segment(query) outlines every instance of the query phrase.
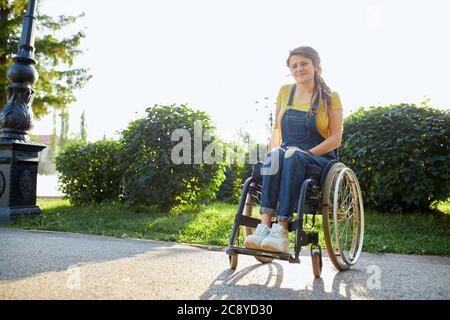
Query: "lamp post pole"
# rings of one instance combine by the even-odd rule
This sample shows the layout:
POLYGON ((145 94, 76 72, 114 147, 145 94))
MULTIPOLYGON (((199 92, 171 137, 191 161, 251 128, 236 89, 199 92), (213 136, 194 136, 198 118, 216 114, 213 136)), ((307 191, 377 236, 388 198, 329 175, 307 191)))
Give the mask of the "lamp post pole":
POLYGON ((7 77, 11 84, 6 87, 7 95, 7 101, 0 115, 0 221, 9 221, 19 216, 39 215, 41 211, 36 204, 36 192, 38 161, 38 153, 47 146, 31 142, 28 138, 28 132, 32 127, 32 103, 35 93, 33 86, 38 79, 38 71, 33 67, 36 63, 34 55, 36 0, 29 0, 27 12, 24 19, 21 37, 18 52, 13 58, 14 64, 10 66, 7 72, 7 77))

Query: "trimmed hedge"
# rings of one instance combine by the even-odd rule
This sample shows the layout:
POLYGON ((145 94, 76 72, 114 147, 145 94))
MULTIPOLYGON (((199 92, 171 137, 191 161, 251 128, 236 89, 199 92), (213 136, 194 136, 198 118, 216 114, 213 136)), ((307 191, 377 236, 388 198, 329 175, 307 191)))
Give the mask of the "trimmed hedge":
POLYGON ((121 173, 118 169, 120 150, 120 142, 109 140, 101 140, 94 143, 78 142, 65 147, 56 158, 56 166, 58 173, 58 177, 62 192, 69 198, 71 203, 78 204, 96 203, 108 201, 119 201, 121 193, 121 173))
POLYGON ((449 110, 443 111, 424 106, 417 106, 413 104, 402 104, 385 107, 373 107, 367 110, 360 109, 345 120, 344 127, 343 143, 340 160, 354 170, 361 185, 365 205, 378 210, 397 212, 421 210, 426 212, 432 202, 449 199, 450 193, 450 115, 449 110))
POLYGON ((224 173, 226 166, 224 162, 208 164, 203 161, 196 163, 194 155, 196 148, 194 144, 194 138, 201 147, 199 156, 204 156, 204 150, 214 142, 220 144, 218 137, 214 135, 214 128, 209 117, 203 112, 192 110, 185 105, 177 106, 173 105, 169 106, 154 105, 146 110, 146 116, 129 124, 128 128, 122 132, 123 136, 122 158, 121 162, 122 182, 125 200, 131 204, 157 205, 164 210, 180 204, 198 205, 214 199, 219 188, 225 177, 224 173), (181 143, 187 146, 192 150, 184 150, 183 155, 187 155, 190 163, 176 163, 172 160, 174 147, 181 143), (176 129, 183 130, 189 137, 188 141, 171 140, 176 129), (195 130, 195 123, 201 123, 202 136, 193 136, 200 134, 195 130), (203 135, 208 132, 212 133, 210 139, 205 139, 203 135))

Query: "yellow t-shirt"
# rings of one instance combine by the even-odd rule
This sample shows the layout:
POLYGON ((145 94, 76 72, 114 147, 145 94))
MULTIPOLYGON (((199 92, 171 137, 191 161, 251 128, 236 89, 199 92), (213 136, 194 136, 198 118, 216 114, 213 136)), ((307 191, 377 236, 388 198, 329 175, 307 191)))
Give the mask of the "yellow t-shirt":
MULTIPOLYGON (((322 99, 318 109, 316 123, 318 131, 322 137, 327 138, 329 135, 329 126, 328 115, 325 109, 323 100, 322 99)), ((290 94, 293 84, 282 85, 277 98, 277 103, 279 103, 281 107, 280 112, 278 118, 278 124, 281 133, 281 120, 283 115, 286 110, 289 99, 290 94)), ((343 110, 343 108, 338 93, 332 90, 331 97, 331 106, 332 110, 343 110)), ((296 97, 294 96, 292 108, 297 110, 306 111, 310 110, 310 102, 304 103, 305 104, 300 103, 296 97)))

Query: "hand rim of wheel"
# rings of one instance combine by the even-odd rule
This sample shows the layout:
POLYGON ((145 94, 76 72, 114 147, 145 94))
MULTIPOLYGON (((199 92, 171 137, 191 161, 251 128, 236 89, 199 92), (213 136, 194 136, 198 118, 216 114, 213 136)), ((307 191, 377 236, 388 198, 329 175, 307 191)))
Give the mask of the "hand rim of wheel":
MULTIPOLYGON (((364 214, 362 197, 358 180, 351 169, 347 168, 343 163, 337 162, 332 166, 328 172, 324 183, 322 197, 322 210, 324 237, 329 258, 335 267, 341 271, 346 270, 352 265, 354 265, 359 258, 362 248, 364 233, 364 214), (331 190, 333 181, 336 178, 336 182, 338 182, 336 176, 341 173, 341 177, 346 172, 351 172, 354 179, 358 195, 358 201, 360 205, 360 217, 361 221, 360 230, 360 240, 357 255, 348 265, 345 259, 342 264, 337 257, 331 239, 329 220, 329 213, 331 190)), ((333 210, 333 221, 337 215, 336 210, 333 210)), ((344 254, 339 247, 338 249, 341 256, 344 254)))
MULTIPOLYGON (((358 181, 355 174, 350 168, 346 167, 339 174, 336 180, 336 185, 339 186, 345 174, 347 174, 347 179, 352 180, 355 185, 354 188, 356 188, 356 197, 358 198, 359 212, 357 216, 360 220, 359 226, 360 230, 359 232, 358 247, 356 251, 356 255, 354 255, 353 259, 349 260, 341 246, 340 241, 338 237, 338 224, 334 222, 335 236, 336 243, 341 257, 347 265, 351 266, 355 264, 358 260, 360 256, 362 249, 364 234, 364 212, 361 193, 358 181)), ((339 188, 334 188, 333 207, 333 218, 336 222, 337 219, 338 207, 338 192, 339 188)))

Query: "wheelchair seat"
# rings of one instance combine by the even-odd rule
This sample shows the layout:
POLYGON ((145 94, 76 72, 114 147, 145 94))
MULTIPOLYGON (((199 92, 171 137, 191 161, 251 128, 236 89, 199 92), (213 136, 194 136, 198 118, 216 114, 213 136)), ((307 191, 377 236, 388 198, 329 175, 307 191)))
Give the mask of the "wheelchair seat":
MULTIPOLYGON (((320 186, 323 186, 326 177, 328 172, 333 165, 339 161, 334 159, 329 162, 323 170, 319 165, 309 164, 306 165, 306 178, 311 178, 320 184, 320 186)), ((254 166, 252 172, 252 176, 258 185, 262 187, 262 170, 263 162, 259 160, 254 166)))
POLYGON ((305 170, 305 175, 307 179, 309 178, 313 180, 318 183, 320 182, 321 175, 322 173, 322 169, 320 166, 312 164, 307 164, 305 170))

